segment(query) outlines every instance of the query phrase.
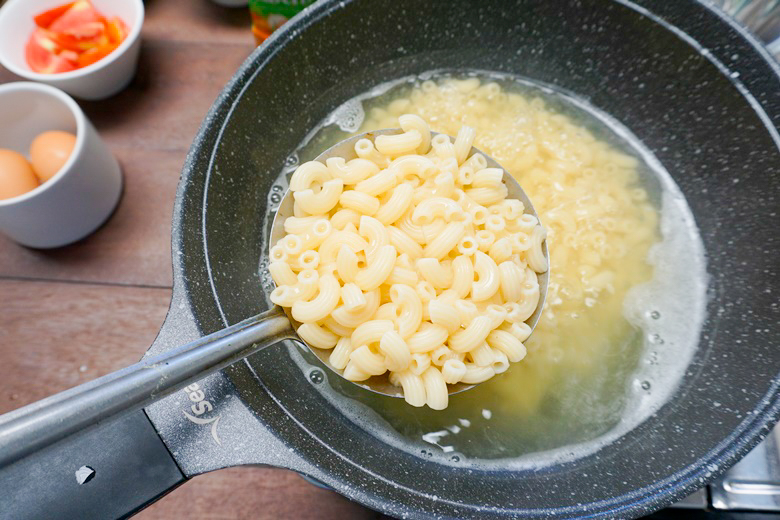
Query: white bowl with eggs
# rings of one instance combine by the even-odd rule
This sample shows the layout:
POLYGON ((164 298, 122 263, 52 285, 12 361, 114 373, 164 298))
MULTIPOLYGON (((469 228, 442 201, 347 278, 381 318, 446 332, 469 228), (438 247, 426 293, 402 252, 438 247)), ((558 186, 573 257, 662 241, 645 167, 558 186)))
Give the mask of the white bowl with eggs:
POLYGON ((144 4, 142 0, 92 0, 93 6, 107 16, 117 16, 122 19, 129 29, 128 35, 119 47, 105 57, 90 65, 73 71, 50 74, 35 73, 27 63, 25 56, 25 45, 35 29, 34 17, 44 11, 63 5, 67 0, 9 0, 0 10, 0 64, 15 74, 27 80, 40 82, 59 88, 76 97, 87 100, 95 100, 107 98, 124 89, 134 77, 137 67, 141 40, 140 36, 144 18, 144 4))
POLYGON ((50 86, 28 82, 0 84, 0 149, 12 151, 0 154, 0 198, 0 208, 0 232, 23 245, 36 248, 51 248, 73 243, 95 231, 112 213, 120 198, 122 190, 122 176, 119 164, 74 100, 61 91, 50 86), (63 142, 59 134, 37 141, 30 158, 30 147, 39 135, 54 131, 75 134, 75 143, 63 142), (36 166, 39 173, 20 164, 19 154, 36 166), (71 145, 72 149, 61 167, 57 161, 63 156, 62 148, 71 145), (31 175, 51 176, 43 182, 30 180, 31 175))

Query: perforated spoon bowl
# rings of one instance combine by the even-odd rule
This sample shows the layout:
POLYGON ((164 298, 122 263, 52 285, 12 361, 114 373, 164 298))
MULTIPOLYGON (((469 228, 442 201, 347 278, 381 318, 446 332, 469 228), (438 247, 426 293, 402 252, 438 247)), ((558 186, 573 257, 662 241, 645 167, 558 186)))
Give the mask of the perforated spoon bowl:
MULTIPOLYGON (((355 145, 360 139, 367 138, 373 141, 376 136, 386 134, 390 135, 400 133, 401 129, 383 129, 356 135, 341 141, 320 154, 315 160, 323 163, 328 159, 334 157, 342 157, 348 160, 356 158, 355 145)), ((523 204, 526 212, 538 217, 530 199, 516 180, 492 158, 473 147, 469 156, 479 152, 485 157, 488 167, 505 170, 503 180, 508 190, 507 198, 520 200, 523 204)), ((286 218, 293 215, 293 199, 292 192, 288 189, 280 205, 273 222, 270 237, 271 244, 275 244, 285 236, 284 225, 286 218)), ((391 384, 386 376, 375 376, 363 382, 352 382, 364 388, 387 396, 402 397, 403 395, 399 388, 391 384)), ((539 319, 546 299, 549 277, 549 270, 539 276, 540 297, 539 304, 534 312, 526 322, 533 331, 539 319)), ((333 372, 343 377, 343 371, 331 365, 329 359, 331 351, 309 347, 310 350, 333 372)), ((452 395, 469 389, 476 385, 459 383, 455 385, 448 385, 449 394, 452 395)), ((289 309, 284 310, 296 330, 299 325, 293 318, 289 309)), ((548 250, 546 241, 542 243, 544 256, 548 259, 548 250)), ((439 134, 435 132, 431 132, 433 136, 439 134)), ((301 338, 296 339, 305 344, 301 338)))

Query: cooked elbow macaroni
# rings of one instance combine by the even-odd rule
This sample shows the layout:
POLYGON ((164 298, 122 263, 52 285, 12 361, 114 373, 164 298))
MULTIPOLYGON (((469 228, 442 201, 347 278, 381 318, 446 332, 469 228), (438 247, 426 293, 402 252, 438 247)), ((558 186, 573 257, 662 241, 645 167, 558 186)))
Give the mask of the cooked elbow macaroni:
POLYGON ((469 155, 476 132, 464 125, 453 142, 445 134, 432 137, 426 121, 412 114, 399 118, 403 133, 359 140, 354 147, 358 159, 330 158, 324 164, 312 161, 299 166, 289 182, 297 212, 283 223, 286 234, 271 250, 270 273, 278 287, 271 294, 272 302, 290 308, 301 338, 314 348, 332 349, 329 360, 348 380, 359 381, 388 373, 390 382, 400 387, 408 404, 440 410, 448 407, 448 384, 482 382, 507 369, 509 363, 523 360, 529 328, 525 323, 539 304, 540 292, 537 274, 548 270, 543 248, 546 232, 520 201, 508 199, 502 169, 488 168, 484 155, 469 155))

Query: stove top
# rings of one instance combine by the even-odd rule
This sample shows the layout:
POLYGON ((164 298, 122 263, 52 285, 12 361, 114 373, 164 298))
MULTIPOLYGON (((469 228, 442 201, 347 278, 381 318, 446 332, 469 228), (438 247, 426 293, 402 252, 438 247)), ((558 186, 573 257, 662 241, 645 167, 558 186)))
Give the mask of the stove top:
POLYGON ((671 507, 680 510, 688 509, 688 515, 676 516, 672 511, 670 516, 652 516, 648 518, 694 518, 692 510, 706 510, 714 512, 751 512, 776 513, 769 515, 712 515, 708 517, 701 516, 697 518, 748 518, 757 520, 765 518, 780 519, 780 427, 776 427, 769 436, 743 459, 716 481, 671 507))

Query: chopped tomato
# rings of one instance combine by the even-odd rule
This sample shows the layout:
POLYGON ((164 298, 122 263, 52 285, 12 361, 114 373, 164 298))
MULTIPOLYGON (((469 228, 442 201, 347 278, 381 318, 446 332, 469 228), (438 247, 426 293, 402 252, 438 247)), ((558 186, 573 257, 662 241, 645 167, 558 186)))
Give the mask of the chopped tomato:
POLYGON ((63 5, 44 12, 34 17, 35 24, 39 27, 45 29, 49 27, 54 21, 60 17, 73 6, 72 2, 67 4, 63 5))
POLYGON ((34 71, 44 73, 64 72, 91 65, 113 52, 128 35, 128 28, 118 16, 107 19, 93 7, 90 0, 77 0, 39 14, 35 18, 35 22, 38 27, 31 36, 26 48, 27 62, 34 71))
POLYGON ((37 29, 31 37, 30 42, 41 49, 46 52, 55 54, 60 52, 60 49, 56 42, 55 42, 49 37, 49 33, 45 30, 41 29, 37 29))
POLYGON ((102 30, 101 17, 100 13, 94 8, 88 0, 78 0, 48 27, 51 31, 58 32, 68 33, 72 31, 78 31, 86 27, 90 27, 94 30, 98 31, 102 30))
POLYGON ((50 39, 56 43, 62 48, 74 51, 79 53, 97 47, 110 43, 108 36, 102 32, 95 37, 87 39, 83 38, 79 38, 71 34, 61 33, 56 33, 49 30, 50 39))
POLYGON ((113 17, 105 22, 106 28, 106 34, 110 42, 115 43, 121 43, 127 35, 128 31, 126 26, 122 20, 117 17, 113 17))
POLYGON ((103 46, 89 49, 78 56, 78 60, 77 62, 79 67, 85 67, 94 63, 105 57, 115 50, 118 44, 108 44, 103 46))
POLYGON ((59 56, 73 63, 78 63, 80 55, 74 51, 64 50, 60 52, 59 56))
POLYGON ((60 31, 61 34, 68 35, 80 40, 97 38, 105 34, 105 26, 102 20, 87 23, 60 31))
POLYGON ((68 60, 67 57, 56 54, 57 46, 50 40, 46 36, 42 30, 36 31, 28 42, 25 51, 27 61, 33 71, 46 74, 66 72, 76 70, 76 63, 68 60))

